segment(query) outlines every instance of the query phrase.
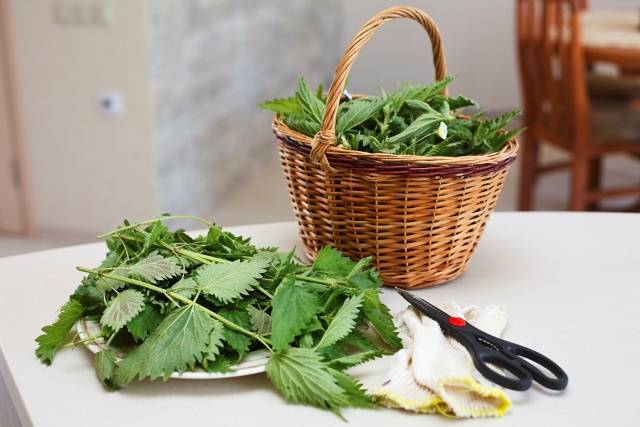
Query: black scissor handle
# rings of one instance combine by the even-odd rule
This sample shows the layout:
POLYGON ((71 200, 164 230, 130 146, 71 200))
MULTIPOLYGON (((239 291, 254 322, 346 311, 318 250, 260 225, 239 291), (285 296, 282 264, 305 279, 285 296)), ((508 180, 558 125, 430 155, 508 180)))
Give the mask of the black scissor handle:
POLYGON ((500 352, 490 349, 479 349, 474 346, 472 359, 475 367, 484 377, 501 386, 510 389, 518 391, 523 391, 530 388, 532 383, 532 374, 518 362, 511 358, 507 357, 500 352), (512 374, 512 376, 508 376, 491 368, 489 364, 512 374))
POLYGON ((531 349, 518 344, 512 343, 508 341, 502 340, 503 351, 515 357, 524 368, 529 371, 534 381, 547 388, 554 390, 564 390, 568 384, 568 376, 560 366, 550 359, 543 355, 531 349), (528 361, 534 362, 549 371, 554 376, 550 376, 544 373, 537 367, 528 361))
POLYGON ((461 343, 469 352, 477 370, 488 379, 506 388, 521 391, 528 389, 534 380, 543 386, 553 390, 562 390, 566 388, 568 383, 568 376, 557 364, 543 355, 523 346, 495 337, 480 330, 469 324, 463 319, 453 317, 424 300, 396 287, 398 293, 413 306, 440 324, 443 331, 461 343), (503 375, 490 367, 491 365, 509 372, 513 377, 503 375), (533 362, 549 371, 553 377, 544 373, 536 366, 529 362, 533 362))

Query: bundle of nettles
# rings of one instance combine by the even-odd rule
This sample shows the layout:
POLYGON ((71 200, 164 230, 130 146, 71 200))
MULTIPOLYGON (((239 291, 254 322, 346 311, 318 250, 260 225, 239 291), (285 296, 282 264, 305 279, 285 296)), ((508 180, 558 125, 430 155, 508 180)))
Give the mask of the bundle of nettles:
MULTIPOLYGON (((505 127, 519 115, 518 111, 509 112, 490 119, 485 118, 481 111, 469 117, 461 116, 459 111, 468 107, 477 106, 475 102, 463 96, 447 97, 440 93, 453 79, 448 77, 429 85, 402 85, 397 91, 387 94, 383 92, 382 96, 343 100, 339 106, 336 125, 337 146, 347 149, 375 153, 429 156, 452 156, 481 155, 500 151, 507 142, 521 133, 523 129, 504 131, 505 127)), ((287 126, 293 130, 311 137, 319 131, 325 108, 326 99, 321 85, 314 93, 303 79, 299 77, 295 96, 265 101, 259 106, 278 114, 287 126)))
POLYGON ((251 350, 266 349, 271 354, 265 369, 269 378, 286 400, 329 409, 337 413, 344 407, 368 407, 374 404, 357 380, 344 371, 349 368, 401 348, 389 310, 380 300, 381 281, 377 272, 369 267, 370 257, 354 262, 331 247, 323 248, 312 265, 302 265, 292 252, 282 253, 273 248, 257 248, 247 239, 236 236, 203 219, 193 217, 207 226, 208 233, 193 238, 182 230, 171 231, 163 224, 164 220, 185 216, 167 216, 135 224, 129 223, 105 235, 108 252, 103 262, 96 268, 77 267, 86 275, 60 311, 56 322, 43 328, 35 355, 44 363, 50 364, 59 349, 101 340, 109 345, 95 355, 94 366, 99 380, 109 389, 116 390, 136 379, 166 379, 175 372, 202 370, 210 372, 227 372, 251 350), (102 329, 98 335, 82 339, 70 333, 75 323, 84 317, 99 323, 102 329))

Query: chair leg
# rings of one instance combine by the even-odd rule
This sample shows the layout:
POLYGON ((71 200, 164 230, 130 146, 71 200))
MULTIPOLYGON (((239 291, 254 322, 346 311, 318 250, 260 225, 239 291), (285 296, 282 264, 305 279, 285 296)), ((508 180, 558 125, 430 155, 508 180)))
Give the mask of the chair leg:
POLYGON ((589 159, 585 153, 575 152, 573 154, 571 169, 571 189, 570 202, 569 206, 571 211, 583 211, 587 208, 586 198, 589 181, 589 159))
MULTIPOLYGON (((597 157, 590 160, 589 165, 589 172, 588 187, 589 191, 596 191, 600 189, 602 172, 603 159, 601 157, 597 157)), ((599 210, 599 201, 593 201, 588 204, 588 209, 594 211, 599 210)))
POLYGON ((519 189, 518 194, 518 209, 522 211, 528 211, 532 209, 533 201, 534 189, 536 181, 536 172, 538 164, 538 160, 539 142, 533 138, 524 136, 521 140, 522 144, 520 171, 519 189))

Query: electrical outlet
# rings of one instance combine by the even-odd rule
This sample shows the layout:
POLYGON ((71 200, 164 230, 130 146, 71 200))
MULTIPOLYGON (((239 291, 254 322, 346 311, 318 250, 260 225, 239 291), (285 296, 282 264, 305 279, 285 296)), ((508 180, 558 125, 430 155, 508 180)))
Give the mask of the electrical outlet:
POLYGON ((113 116, 121 116, 124 114, 125 108, 124 96, 123 96, 122 92, 116 91, 106 91, 98 94, 98 106, 101 112, 106 115, 113 116))
POLYGON ((53 3, 53 15, 54 21, 60 25, 67 26, 92 27, 110 27, 115 18, 113 6, 105 1, 82 1, 62 0, 53 3))

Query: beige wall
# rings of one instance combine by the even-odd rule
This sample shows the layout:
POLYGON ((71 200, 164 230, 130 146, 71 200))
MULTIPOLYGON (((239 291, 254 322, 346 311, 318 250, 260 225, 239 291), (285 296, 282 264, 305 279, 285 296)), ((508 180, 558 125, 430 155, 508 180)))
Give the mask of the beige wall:
MULTIPOLYGON (((167 91, 178 92, 180 80, 169 74, 163 87, 159 78, 176 68, 169 65, 176 58, 193 73, 203 66, 218 73, 230 71, 229 77, 219 79, 226 86, 232 76, 239 91, 229 93, 232 99, 243 107, 232 111, 226 101, 206 95, 207 111, 217 111, 222 101, 226 111, 241 117, 262 114, 263 124, 252 119, 250 129, 265 127, 269 116, 255 108, 255 99, 287 93, 270 83, 276 81, 283 85, 289 72, 292 88, 294 74, 303 73, 313 81, 331 70, 336 58, 331 36, 340 33, 343 47, 366 18, 398 0, 344 0, 339 4, 324 2, 303 19, 287 16, 287 26, 275 19, 283 15, 266 6, 253 8, 248 1, 237 7, 235 0, 181 2, 177 0, 101 0, 113 8, 114 19, 108 28, 60 25, 54 20, 53 5, 64 3, 92 3, 98 0, 0 0, 12 3, 16 31, 19 87, 25 111, 25 135, 33 185, 33 202, 36 226, 94 233, 112 227, 124 217, 137 219, 154 215, 160 205, 174 210, 206 212, 211 206, 194 204, 192 195, 213 204, 213 186, 223 172, 208 160, 217 153, 199 148, 189 151, 175 143, 172 131, 181 137, 195 129, 190 122, 171 117, 171 130, 166 132, 167 117, 157 113, 167 102, 167 91), (254 33, 240 32, 236 36, 258 49, 255 58, 285 56, 273 69, 263 69, 267 61, 256 60, 263 68, 243 60, 225 61, 226 68, 216 65, 213 47, 232 49, 232 44, 211 43, 191 26, 216 27, 215 20, 228 9, 239 8, 250 17, 254 33), (186 31, 187 44, 178 46, 178 53, 193 56, 193 67, 177 55, 167 54, 168 65, 148 66, 149 55, 167 44, 169 49, 177 30, 186 31), (98 111, 97 94, 107 89, 123 92, 127 109, 122 117, 108 117, 98 111), (300 22, 310 22, 329 33, 314 46, 300 36, 297 50, 275 41, 274 37, 290 38, 292 34, 301 34, 300 22), (166 14, 172 23, 151 46, 149 22, 169 3, 177 12, 166 14), (332 14, 344 24, 341 31, 320 21, 332 14), (213 172, 205 181, 194 174, 192 164, 213 172), (181 174, 167 173, 167 163, 181 174), (266 92, 255 93, 246 91, 264 87, 266 92), (165 200, 158 197, 160 182, 165 200), (259 83, 247 88, 246 81, 259 83), (270 78, 277 72, 283 79, 270 78)), ((452 92, 462 92, 489 108, 506 109, 519 106, 519 91, 515 64, 513 0, 406 0, 435 16, 443 34, 450 73, 458 76, 452 92)), ((356 63, 350 85, 353 91, 376 92, 380 85, 390 89, 399 81, 431 81, 433 73, 424 34, 418 26, 409 22, 394 22, 381 29, 356 63)), ((623 7, 637 9, 637 0, 592 0, 594 7, 623 7)), ((228 142, 219 129, 238 129, 226 125, 224 118, 207 128, 228 142)), ((204 135, 201 146, 211 150, 211 139, 204 135)), ((188 88, 197 98, 210 92, 188 88)), ((218 149, 238 150, 235 145, 227 144, 218 149)), ((241 20, 233 18, 232 23, 244 28, 241 20)), ((304 9, 304 2, 290 2, 304 9)), ((290 13, 308 13, 294 8, 290 13)), ((311 34, 313 26, 304 28, 311 34)), ((196 88, 200 81, 190 82, 196 88)))
POLYGON ((330 12, 340 9, 340 0, 212 0, 147 0, 151 25, 151 76, 154 88, 156 144, 158 152, 158 182, 162 189, 159 202, 162 211, 188 213, 209 216, 224 208, 228 196, 242 187, 253 174, 259 173, 267 160, 276 158, 276 147, 271 129, 272 115, 257 107, 261 101, 293 93, 297 75, 303 75, 314 85, 327 79, 338 56, 340 40, 340 17, 330 12))
MULTIPOLYGON (((514 11, 516 0, 408 0, 400 2, 396 0, 346 0, 342 3, 344 18, 343 45, 347 44, 363 22, 377 12, 389 6, 400 3, 416 6, 431 14, 438 24, 443 37, 449 73, 458 77, 452 86, 453 93, 462 93, 476 100, 484 107, 501 110, 515 108, 520 105, 515 52, 515 24, 514 11)), ((350 85, 354 92, 377 93, 379 85, 392 90, 398 82, 404 81, 415 83, 433 80, 433 69, 430 58, 431 54, 423 30, 416 24, 403 20, 386 24, 365 48, 353 69, 350 85)), ((603 9, 622 8, 637 11, 639 4, 637 0, 590 0, 591 7, 603 9)))
POLYGON ((112 6, 114 18, 110 27, 63 26, 55 22, 53 12, 54 0, 2 0, 12 2, 16 31, 19 83, 25 111, 26 145, 33 185, 33 202, 36 226, 90 232, 110 229, 125 217, 136 219, 155 214, 157 204, 155 155, 152 131, 151 98, 148 64, 148 20, 145 2, 140 0, 108 0, 103 2, 112 6), (122 91, 126 105, 124 116, 107 117, 98 110, 97 97, 99 92, 112 89, 122 91))

